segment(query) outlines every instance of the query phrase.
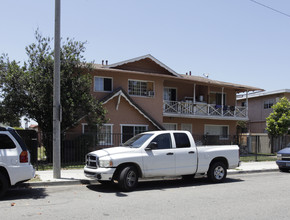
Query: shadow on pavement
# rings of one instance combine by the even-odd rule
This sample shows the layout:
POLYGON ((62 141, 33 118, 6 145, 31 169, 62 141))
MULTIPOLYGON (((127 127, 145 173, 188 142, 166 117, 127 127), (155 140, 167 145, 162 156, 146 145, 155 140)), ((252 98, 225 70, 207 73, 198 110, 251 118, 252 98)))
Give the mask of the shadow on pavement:
MULTIPOLYGON (((139 182, 137 187, 133 192, 144 191, 149 191, 154 190, 165 191, 168 189, 180 188, 187 187, 200 187, 208 185, 215 185, 215 183, 213 183, 209 182, 206 178, 202 178, 200 179, 196 179, 189 181, 185 181, 180 179, 162 180, 142 180, 139 182)), ((108 183, 106 184, 95 184, 87 185, 86 187, 91 190, 96 192, 109 193, 115 193, 117 197, 125 197, 132 192, 124 192, 120 191, 117 185, 118 184, 108 183)), ((244 180, 240 179, 227 178, 224 183, 218 183, 219 185, 222 184, 226 184, 238 182, 242 182, 244 180)))
POLYGON ((36 200, 39 199, 43 199, 47 197, 48 195, 46 192, 45 188, 28 188, 18 187, 14 187, 12 188, 6 192, 5 196, 0 199, 0 201, 8 201, 13 200, 13 201, 17 200, 26 199, 32 199, 36 200))

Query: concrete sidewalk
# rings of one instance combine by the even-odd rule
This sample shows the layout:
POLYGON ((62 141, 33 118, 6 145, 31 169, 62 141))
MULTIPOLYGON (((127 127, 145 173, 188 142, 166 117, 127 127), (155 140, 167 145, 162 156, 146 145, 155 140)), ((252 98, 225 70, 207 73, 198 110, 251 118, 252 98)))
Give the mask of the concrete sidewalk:
MULTIPOLYGON (((53 172, 52 170, 46 171, 36 171, 36 177, 28 182, 24 183, 24 185, 29 186, 41 186, 58 185, 62 185, 85 184, 90 184, 97 183, 97 181, 96 180, 92 180, 84 176, 83 169, 73 169, 67 170, 63 169, 62 171, 61 169, 61 179, 54 179, 53 176, 53 172)), ((266 172, 274 171, 278 171, 278 167, 275 162, 276 161, 269 161, 265 162, 242 162, 240 166, 235 169, 229 169, 228 171, 228 175, 243 173, 266 172)))

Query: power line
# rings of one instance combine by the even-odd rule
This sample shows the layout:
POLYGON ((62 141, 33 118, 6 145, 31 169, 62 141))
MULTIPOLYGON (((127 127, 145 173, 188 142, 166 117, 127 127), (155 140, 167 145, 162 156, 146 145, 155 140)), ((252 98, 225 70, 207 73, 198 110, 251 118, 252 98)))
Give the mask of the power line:
POLYGON ((290 15, 281 11, 278 10, 266 5, 261 3, 254 0, 248 0, 250 1, 264 7, 276 12, 281 14, 290 18, 290 15))

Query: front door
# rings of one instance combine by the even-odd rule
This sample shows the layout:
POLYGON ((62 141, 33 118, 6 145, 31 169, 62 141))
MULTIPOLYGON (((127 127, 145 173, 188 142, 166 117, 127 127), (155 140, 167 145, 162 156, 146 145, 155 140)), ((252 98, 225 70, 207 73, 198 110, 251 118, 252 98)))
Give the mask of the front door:
POLYGON ((173 152, 172 146, 172 142, 170 134, 166 134, 161 134, 154 138, 151 142, 156 142, 157 144, 157 149, 148 150, 144 150, 143 155, 144 178, 145 177, 167 176, 174 176, 175 174, 175 156, 173 152))

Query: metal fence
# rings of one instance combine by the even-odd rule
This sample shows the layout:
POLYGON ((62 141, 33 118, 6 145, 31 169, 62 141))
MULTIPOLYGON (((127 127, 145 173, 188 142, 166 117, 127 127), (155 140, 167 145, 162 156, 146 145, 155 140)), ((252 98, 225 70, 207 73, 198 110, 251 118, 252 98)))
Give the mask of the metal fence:
MULTIPOLYGON (((240 146, 240 155, 242 161, 275 160, 275 152, 286 146, 290 143, 290 136, 286 136, 278 140, 270 140, 267 134, 253 135, 246 134, 235 136, 201 135, 193 135, 197 146, 216 145, 229 145, 234 144, 240 146)), ((73 133, 62 133, 61 150, 61 161, 62 167, 71 168, 77 167, 80 168, 84 166, 85 160, 85 155, 89 152, 100 149, 110 147, 119 146, 128 139, 134 135, 130 134, 114 134, 92 133, 81 134, 73 133)), ((37 170, 50 169, 52 168, 53 149, 52 144, 52 133, 38 133, 34 131, 29 131, 25 130, 19 132, 24 139, 31 153, 31 161, 37 170)))

